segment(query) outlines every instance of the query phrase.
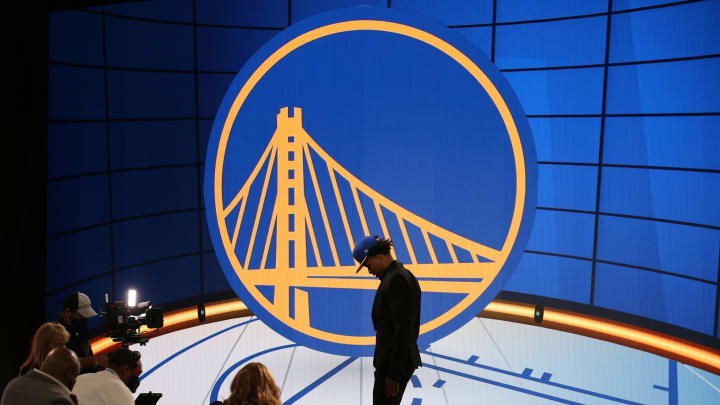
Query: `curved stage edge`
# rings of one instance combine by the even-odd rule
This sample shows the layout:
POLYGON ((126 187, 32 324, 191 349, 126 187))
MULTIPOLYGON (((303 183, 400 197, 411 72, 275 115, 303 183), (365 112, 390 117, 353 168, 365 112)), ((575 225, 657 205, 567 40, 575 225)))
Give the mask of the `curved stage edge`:
MULTIPOLYGON (((495 299, 477 317, 507 321, 531 325, 577 334, 630 347, 674 360, 720 375, 720 351, 669 335, 627 324, 565 310, 544 307, 541 321, 536 323, 536 305, 495 299)), ((164 317, 164 327, 150 330, 143 326, 140 331, 150 338, 203 324, 236 318, 252 316, 251 312, 240 299, 236 298, 205 304, 205 319, 202 323, 198 319, 198 307, 184 308, 166 313, 164 317)), ((120 347, 120 343, 104 337, 91 340, 92 348, 95 354, 107 353, 120 347)))

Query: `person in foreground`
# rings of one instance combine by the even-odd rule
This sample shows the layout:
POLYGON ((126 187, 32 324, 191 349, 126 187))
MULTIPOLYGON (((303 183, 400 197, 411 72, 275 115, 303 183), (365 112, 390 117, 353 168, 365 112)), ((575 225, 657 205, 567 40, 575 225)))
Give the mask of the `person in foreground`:
POLYGON ((31 352, 27 359, 20 367, 19 375, 23 375, 33 369, 39 368, 51 350, 63 346, 68 342, 70 335, 63 326, 57 323, 52 323, 48 322, 40 326, 33 337, 31 348, 31 352))
POLYGON ((358 241, 353 250, 353 257, 360 264, 355 273, 366 267, 368 272, 381 280, 374 299, 372 310, 372 320, 376 335, 376 343, 373 361, 375 369, 375 380, 373 388, 373 404, 400 404, 405 388, 415 369, 421 366, 418 344, 421 301, 421 292, 419 284, 415 276, 390 255, 390 251, 393 246, 393 240, 368 236, 358 241))
POLYGON ((109 354, 108 359, 108 368, 102 371, 80 375, 73 391, 77 397, 80 405, 135 405, 134 394, 140 382, 139 377, 142 373, 142 363, 140 359, 141 355, 138 351, 132 351, 126 348, 121 348, 109 354))
POLYGON ((280 389, 276 384, 270 372, 262 363, 252 362, 244 366, 235 376, 231 384, 231 396, 222 402, 217 401, 210 405, 280 405, 280 389))
POLYGON ((13 379, 7 386, 0 401, 0 405, 44 405, 48 404, 59 405, 77 405, 77 400, 71 392, 80 371, 80 363, 74 352, 63 346, 50 350, 40 367, 29 370, 25 375, 13 379))

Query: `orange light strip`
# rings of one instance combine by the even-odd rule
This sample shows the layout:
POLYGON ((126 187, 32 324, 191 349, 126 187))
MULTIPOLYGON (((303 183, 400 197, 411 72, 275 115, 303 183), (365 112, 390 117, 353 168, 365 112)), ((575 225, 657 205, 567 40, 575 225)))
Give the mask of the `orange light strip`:
POLYGON ((720 375, 720 353, 705 347, 686 342, 680 339, 647 330, 600 320, 576 314, 545 310, 543 323, 547 322, 565 325, 569 327, 583 329, 589 332, 612 337, 614 342, 625 341, 633 342, 647 349, 643 350, 664 354, 669 354, 684 363, 701 363, 700 367, 720 375))
MULTIPOLYGON (((499 300, 494 300, 477 316, 533 325, 577 334, 615 343, 660 355, 720 375, 720 351, 662 333, 605 319, 577 313, 545 307, 542 323, 537 324, 534 320, 535 305, 499 300)), ((193 327, 202 324, 197 319, 197 307, 193 307, 175 311, 165 314, 163 328, 152 330, 142 327, 140 332, 145 335, 150 334, 154 337, 182 329, 193 327)), ((206 319, 204 324, 238 317, 253 315, 240 299, 231 299, 206 305, 206 319)), ((120 344, 108 338, 98 338, 91 341, 94 354, 100 354, 119 348, 120 344)))
POLYGON ((513 317, 514 316, 534 320, 534 306, 527 304, 519 304, 506 301, 493 300, 479 316, 483 316, 484 313, 495 313, 513 317))
POLYGON ((545 307, 542 323, 537 324, 534 320, 535 305, 496 300, 491 302, 479 316, 489 318, 506 320, 544 327, 582 335, 631 347, 685 363, 716 374, 720 374, 720 351, 669 335, 643 328, 592 316, 545 307))

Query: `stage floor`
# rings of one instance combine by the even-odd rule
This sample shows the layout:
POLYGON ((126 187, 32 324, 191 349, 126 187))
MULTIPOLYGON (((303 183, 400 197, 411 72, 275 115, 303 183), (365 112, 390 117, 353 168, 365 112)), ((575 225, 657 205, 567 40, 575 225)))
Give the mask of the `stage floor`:
MULTIPOLYGON (((422 351, 423 368, 418 369, 406 389, 402 404, 419 405, 579 403, 664 404, 720 404, 720 376, 645 352, 607 342, 549 329, 491 319, 475 318, 465 326, 422 351)), ((227 397, 232 377, 246 362, 259 361, 269 367, 282 391, 283 404, 372 404, 373 359, 338 356, 315 351, 295 344, 274 332, 254 316, 203 325, 154 338, 145 346, 132 346, 142 353, 144 372, 138 392, 160 392, 164 395, 158 404, 205 404, 227 397)))

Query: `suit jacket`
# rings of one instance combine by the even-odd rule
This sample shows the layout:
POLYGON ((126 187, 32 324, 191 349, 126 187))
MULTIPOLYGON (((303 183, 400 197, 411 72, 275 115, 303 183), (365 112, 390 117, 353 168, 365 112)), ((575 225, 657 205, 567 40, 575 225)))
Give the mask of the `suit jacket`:
POLYGON ((393 261, 383 274, 373 302, 372 315, 373 325, 376 332, 376 344, 373 362, 375 369, 380 373, 390 377, 396 381, 402 381, 409 378, 415 370, 421 363, 417 341, 419 333, 421 298, 421 291, 417 280, 412 273, 405 269, 401 263, 393 261))
POLYGON ((1 405, 44 405, 48 404, 59 405, 75 405, 70 396, 70 391, 64 386, 57 381, 46 376, 33 369, 26 374, 12 380, 7 386, 2 396, 1 405))

